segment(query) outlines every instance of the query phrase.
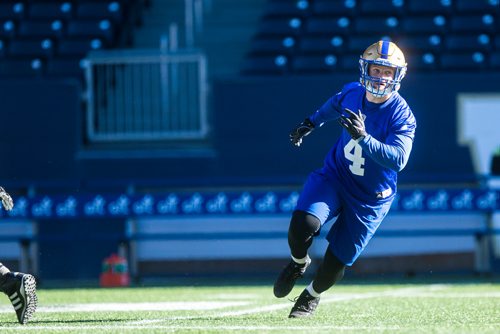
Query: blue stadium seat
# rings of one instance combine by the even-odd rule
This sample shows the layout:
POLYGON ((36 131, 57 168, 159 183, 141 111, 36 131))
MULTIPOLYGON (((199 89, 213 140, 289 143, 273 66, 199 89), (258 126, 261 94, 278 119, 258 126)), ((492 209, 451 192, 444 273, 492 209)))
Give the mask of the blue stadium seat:
POLYGON ((109 45, 115 45, 115 30, 112 22, 108 20, 72 20, 68 22, 67 31, 67 36, 72 37, 93 38, 101 38, 105 40, 109 45))
POLYGON ((296 48, 297 40, 292 36, 287 36, 283 37, 270 37, 258 38, 254 39, 251 43, 251 55, 265 55, 284 54, 289 55, 293 53, 296 48))
POLYGON ((356 9, 357 2, 354 0, 314 0, 312 7, 314 15, 319 15, 336 16, 343 15, 355 15, 357 8, 356 9))
POLYGON ((372 44, 382 39, 386 40, 390 40, 387 36, 373 35, 352 35, 348 40, 348 47, 347 49, 351 52, 356 53, 357 51, 358 55, 358 56, 363 53, 366 48, 372 44))
POLYGON ((297 35, 301 33, 303 29, 303 20, 298 17, 294 17, 290 18, 269 18, 262 20, 259 25, 258 34, 260 36, 274 36, 278 35, 282 36, 297 35))
POLYGON ((20 1, 15 1, 17 2, 0 3, 0 20, 18 20, 23 18, 25 14, 25 7, 24 3, 20 1))
POLYGON ((493 42, 491 38, 488 34, 469 34, 465 35, 457 34, 447 35, 445 44, 447 49, 451 51, 456 50, 482 50, 486 51, 491 49, 493 42))
POLYGON ((123 9, 120 3, 116 1, 103 1, 99 2, 91 1, 89 2, 85 1, 81 1, 76 4, 76 17, 79 19, 109 19, 116 23, 120 23, 124 20, 124 16, 123 9))
POLYGON ((9 38, 11 38, 15 36, 16 32, 16 23, 12 20, 0 20, 0 37, 9 38))
POLYGON ((0 39, 0 58, 4 58, 6 55, 7 54, 6 49, 6 42, 0 39))
POLYGON ((411 51, 406 53, 406 61, 408 65, 408 71, 412 72, 416 70, 422 70, 437 69, 439 66, 439 55, 434 52, 427 52, 411 51))
POLYGON ((499 11, 500 7, 500 3, 499 0, 456 0, 456 7, 457 11, 465 13, 477 12, 485 14, 488 13, 492 14, 499 11))
POLYGON ((336 55, 330 54, 325 54, 318 56, 298 56, 292 60, 292 67, 295 73, 321 74, 331 72, 339 68, 338 59, 336 55))
POLYGON ((478 69, 487 67, 488 62, 487 58, 485 54, 479 51, 474 51, 470 52, 459 53, 455 52, 449 53, 449 52, 441 54, 441 65, 443 69, 478 69))
POLYGON ((425 16, 410 16, 405 18, 403 22, 402 29, 406 33, 410 34, 423 33, 434 33, 434 34, 447 32, 448 28, 448 20, 445 16, 441 15, 427 15, 425 16))
POLYGON ((354 23, 356 33, 365 34, 373 33, 374 29, 378 34, 395 34, 401 30, 400 25, 400 20, 394 16, 386 16, 382 17, 378 16, 379 17, 357 17, 354 23))
POLYGON ((24 20, 19 23, 18 35, 22 37, 44 37, 56 39, 62 37, 64 33, 64 23, 60 20, 24 20))
POLYGON ((67 20, 72 18, 74 9, 72 2, 68 1, 59 1, 57 2, 35 2, 31 3, 28 7, 28 17, 34 19, 67 20))
POLYGON ((495 17, 490 14, 481 14, 477 15, 471 15, 451 16, 451 30, 455 32, 468 32, 466 33, 475 32, 494 32, 496 29, 495 17))
POLYGON ((41 77, 43 73, 44 68, 44 64, 42 60, 34 58, 36 59, 4 59, 0 60, 0 76, 5 77, 41 77))
POLYGON ((288 73, 289 69, 289 60, 287 56, 281 55, 276 56, 258 57, 250 57, 244 60, 242 68, 242 74, 266 75, 272 74, 272 75, 288 73))
POLYGON ((500 35, 496 35, 495 37, 495 41, 494 42, 496 50, 500 50, 500 35))
POLYGON ((356 53, 351 53, 343 55, 341 59, 340 60, 340 68, 350 72, 354 74, 352 75, 357 75, 359 72, 359 62, 360 56, 364 50, 364 49, 356 53))
POLYGON ((435 52, 439 52, 442 50, 444 43, 444 37, 438 34, 423 34, 421 35, 406 35, 399 37, 395 39, 395 43, 404 51, 415 51, 428 52, 430 51, 435 52))
POLYGON ((363 14, 372 15, 397 15, 405 13, 405 4, 404 0, 378 0, 376 1, 361 1, 360 9, 363 14))
POLYGON ((307 22, 306 31, 311 34, 324 34, 328 35, 337 34, 342 34, 347 35, 352 29, 352 22, 350 18, 346 16, 340 16, 338 17, 314 17, 310 18, 307 22))
POLYGON ((317 36, 313 35, 309 36, 302 37, 299 44, 299 48, 302 53, 319 53, 324 54, 333 53, 337 54, 342 53, 346 50, 346 42, 345 37, 339 35, 335 35, 327 37, 317 36))
POLYGON ((492 52, 490 55, 490 63, 493 68, 500 69, 500 51, 495 51, 497 52, 492 52))
POLYGON ((409 13, 414 14, 431 14, 440 15, 447 14, 451 13, 453 9, 452 4, 453 6, 453 0, 435 0, 431 1, 415 0, 408 0, 408 7, 409 13))
POLYGON ((52 77, 74 77, 83 80, 85 74, 84 69, 86 62, 82 57, 59 57, 51 59, 47 62, 46 69, 46 75, 52 77))
POLYGON ((97 50, 105 48, 105 42, 98 38, 75 38, 73 39, 67 38, 62 40, 58 43, 57 50, 57 56, 81 56, 86 55, 89 51, 93 50, 97 50))
POLYGON ((53 56, 54 52, 54 42, 49 38, 39 38, 35 39, 18 39, 12 40, 9 44, 8 52, 10 56, 19 56, 23 57, 40 58, 49 58, 53 56))
POLYGON ((311 5, 309 0, 298 0, 293 2, 285 1, 268 1, 265 8, 264 12, 266 17, 304 17, 309 15, 310 11, 311 5))

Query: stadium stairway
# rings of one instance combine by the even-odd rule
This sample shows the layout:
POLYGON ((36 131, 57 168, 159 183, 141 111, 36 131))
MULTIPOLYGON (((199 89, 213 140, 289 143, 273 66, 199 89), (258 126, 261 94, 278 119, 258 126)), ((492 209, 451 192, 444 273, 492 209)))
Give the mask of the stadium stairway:
MULTIPOLYGON (((209 68, 209 78, 238 74, 244 56, 248 51, 251 39, 263 11, 266 0, 212 0, 205 1, 202 31, 196 34, 194 39, 195 47, 203 50, 207 56, 209 68)), ((135 30, 135 48, 159 48, 161 35, 168 35, 169 25, 176 21, 179 28, 179 47, 185 46, 184 23, 185 19, 184 10, 184 0, 153 0, 150 7, 144 14, 144 23, 142 27, 135 30)))

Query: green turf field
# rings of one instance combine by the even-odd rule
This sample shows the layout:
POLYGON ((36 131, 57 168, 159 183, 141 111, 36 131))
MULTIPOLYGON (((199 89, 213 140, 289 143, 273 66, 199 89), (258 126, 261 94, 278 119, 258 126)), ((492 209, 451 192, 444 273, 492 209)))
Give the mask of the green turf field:
MULTIPOLYGON (((306 319, 287 319, 292 303, 287 298, 277 299, 272 296, 272 286, 261 285, 249 286, 226 285, 222 286, 125 288, 105 289, 39 289, 39 308, 33 320, 25 326, 18 325, 13 311, 6 297, 0 300, 0 327, 2 333, 226 333, 443 333, 500 333, 500 283, 420 284, 379 284, 342 284, 325 293, 315 315, 306 319)), ((289 297, 297 296, 304 286, 297 286, 289 297)))

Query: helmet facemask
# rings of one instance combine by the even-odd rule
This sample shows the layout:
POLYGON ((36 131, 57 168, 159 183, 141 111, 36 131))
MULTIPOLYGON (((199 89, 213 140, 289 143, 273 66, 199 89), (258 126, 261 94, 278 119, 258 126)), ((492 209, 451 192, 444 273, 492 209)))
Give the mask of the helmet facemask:
POLYGON ((360 82, 368 92, 378 98, 383 97, 391 93, 399 90, 401 82, 406 73, 406 63, 402 52, 394 43, 386 41, 380 41, 369 46, 359 59, 360 73, 360 82), (395 70, 394 76, 392 79, 388 79, 370 76, 370 67, 372 64, 394 68, 395 70), (380 86, 380 83, 384 83, 384 86, 380 86))

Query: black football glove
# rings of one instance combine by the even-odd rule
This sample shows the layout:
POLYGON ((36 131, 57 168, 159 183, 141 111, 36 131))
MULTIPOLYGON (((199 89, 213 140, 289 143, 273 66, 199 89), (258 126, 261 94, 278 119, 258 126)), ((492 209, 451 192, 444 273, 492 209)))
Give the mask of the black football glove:
POLYGON ((13 201, 10 195, 5 191, 3 187, 0 186, 0 199, 5 210, 9 211, 12 210, 12 209, 14 205, 13 201))
POLYGON ((364 121, 366 118, 366 116, 362 114, 359 109, 357 114, 347 108, 343 109, 349 114, 349 117, 342 115, 339 120, 340 125, 346 129, 353 139, 357 139, 361 137, 368 136, 365 127, 364 121))
POLYGON ((308 135, 313 131, 315 127, 313 123, 311 122, 309 118, 307 118, 302 122, 297 126, 297 127, 292 130, 289 136, 291 141, 294 145, 298 147, 301 145, 303 137, 307 136, 308 135))

